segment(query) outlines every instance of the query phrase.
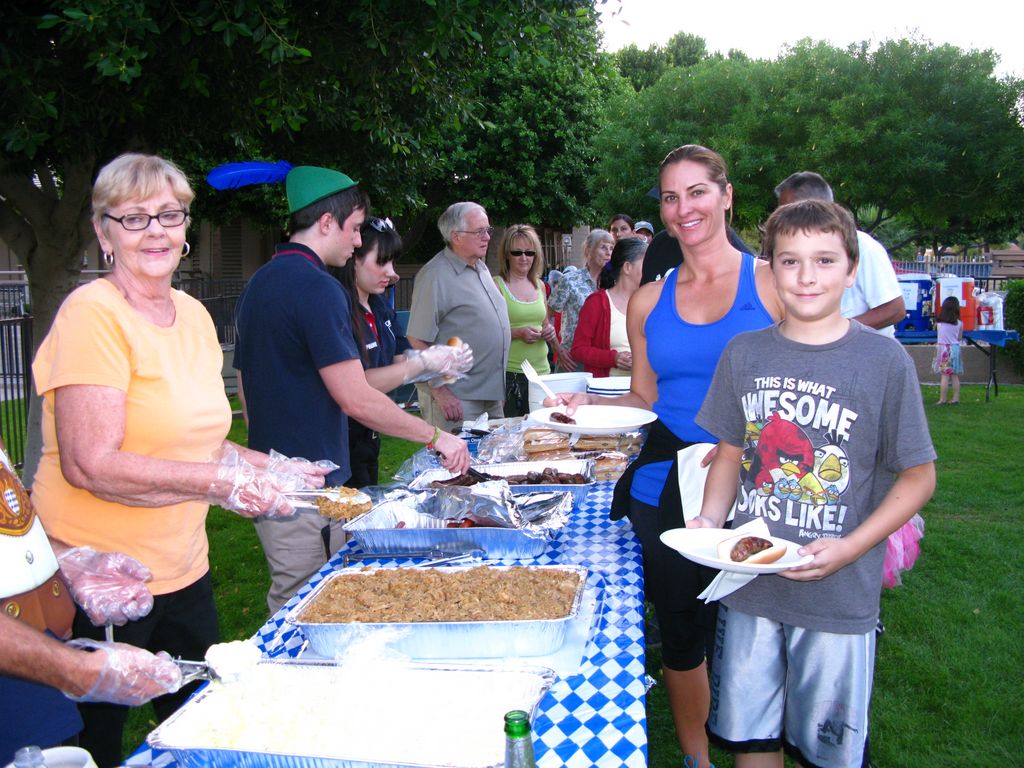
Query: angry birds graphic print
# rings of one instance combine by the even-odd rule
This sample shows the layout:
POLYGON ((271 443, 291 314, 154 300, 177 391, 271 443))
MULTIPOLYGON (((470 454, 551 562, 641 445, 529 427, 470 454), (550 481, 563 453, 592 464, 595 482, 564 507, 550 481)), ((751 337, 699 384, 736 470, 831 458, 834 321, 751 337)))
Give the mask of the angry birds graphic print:
POLYGON ((753 516, 761 516, 797 529, 791 538, 841 537, 847 508, 842 498, 850 483, 850 463, 843 446, 857 417, 856 412, 831 401, 834 388, 815 382, 790 378, 762 377, 757 379, 757 389, 743 396, 744 415, 747 421, 737 510, 753 516))

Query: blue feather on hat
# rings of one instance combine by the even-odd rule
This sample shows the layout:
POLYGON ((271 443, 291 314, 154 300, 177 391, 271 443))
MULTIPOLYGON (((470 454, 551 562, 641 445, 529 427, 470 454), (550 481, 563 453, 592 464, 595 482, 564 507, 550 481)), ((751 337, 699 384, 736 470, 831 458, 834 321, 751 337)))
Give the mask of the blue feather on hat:
POLYGON ((228 163, 213 168, 207 175, 207 182, 213 187, 219 190, 233 189, 249 185, 279 183, 284 181, 293 166, 286 161, 280 161, 273 163, 262 161, 246 161, 242 162, 228 163))

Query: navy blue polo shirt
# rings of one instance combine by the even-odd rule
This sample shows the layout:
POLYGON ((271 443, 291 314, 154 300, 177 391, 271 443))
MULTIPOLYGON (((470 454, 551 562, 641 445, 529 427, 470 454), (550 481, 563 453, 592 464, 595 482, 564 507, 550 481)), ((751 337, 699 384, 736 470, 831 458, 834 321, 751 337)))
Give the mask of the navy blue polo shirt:
POLYGON ((327 485, 340 485, 350 477, 347 418, 322 381, 318 370, 329 365, 361 357, 352 335, 349 299, 341 285, 327 271, 315 251, 296 243, 284 243, 276 247, 274 258, 255 272, 239 299, 236 311, 236 342, 233 366, 241 372, 249 424, 249 447, 264 452, 274 449, 288 456, 312 460, 329 459, 341 467, 327 477, 327 485))
POLYGON ((380 295, 372 294, 368 297, 369 307, 374 316, 377 329, 376 337, 368 322, 362 321, 362 331, 367 358, 364 368, 375 368, 384 367, 392 364, 396 355, 401 355, 408 351, 411 347, 399 324, 396 313, 380 295))

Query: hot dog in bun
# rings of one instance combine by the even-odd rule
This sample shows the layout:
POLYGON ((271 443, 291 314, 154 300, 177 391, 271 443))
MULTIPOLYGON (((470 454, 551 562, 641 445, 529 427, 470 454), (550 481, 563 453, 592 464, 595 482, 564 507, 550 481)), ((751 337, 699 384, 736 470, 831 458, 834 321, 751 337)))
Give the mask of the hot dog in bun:
MULTIPOLYGON (((447 346, 457 348, 461 346, 463 342, 459 336, 452 336, 447 341, 447 346)), ((445 385, 450 385, 459 379, 457 376, 449 375, 445 375, 442 380, 445 385)))
POLYGON ((717 545, 717 555, 719 559, 734 562, 740 562, 748 564, 766 564, 774 562, 783 556, 787 550, 787 546, 783 544, 777 544, 765 538, 747 535, 728 537, 717 545))

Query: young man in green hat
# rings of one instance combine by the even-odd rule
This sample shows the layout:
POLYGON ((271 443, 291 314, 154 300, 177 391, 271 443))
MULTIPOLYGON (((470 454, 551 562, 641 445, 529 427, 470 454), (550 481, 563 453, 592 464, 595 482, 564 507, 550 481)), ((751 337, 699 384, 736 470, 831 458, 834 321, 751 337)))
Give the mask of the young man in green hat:
MULTIPOLYGON (((430 445, 440 452, 445 468, 463 473, 470 463, 465 443, 402 411, 387 396, 368 385, 351 329, 348 297, 338 281, 325 270, 327 266, 342 267, 361 243, 360 228, 369 211, 368 199, 353 180, 341 172, 302 165, 291 170, 286 179, 291 239, 277 246, 273 258, 252 276, 239 300, 236 317, 237 336, 234 361, 249 428, 249 447, 265 451, 273 449, 287 456, 330 460, 339 467, 325 478, 328 486, 339 486, 350 476, 347 427, 348 416, 382 433, 430 445)), ((276 612, 324 563, 346 540, 340 524, 312 514, 299 514, 289 518, 258 520, 256 527, 273 578, 267 601, 271 612, 276 612)))

